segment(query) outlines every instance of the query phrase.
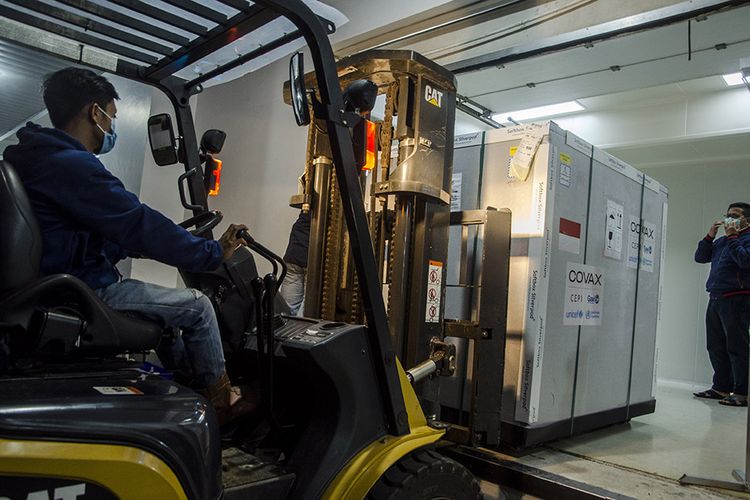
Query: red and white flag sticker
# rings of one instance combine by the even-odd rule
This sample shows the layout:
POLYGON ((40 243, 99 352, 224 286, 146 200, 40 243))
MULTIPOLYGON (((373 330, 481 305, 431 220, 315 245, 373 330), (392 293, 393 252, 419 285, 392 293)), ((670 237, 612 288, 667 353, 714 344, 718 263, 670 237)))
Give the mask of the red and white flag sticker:
POLYGON ((564 218, 560 217, 559 224, 559 249, 562 251, 568 252, 576 254, 580 254, 580 246, 581 224, 564 218))

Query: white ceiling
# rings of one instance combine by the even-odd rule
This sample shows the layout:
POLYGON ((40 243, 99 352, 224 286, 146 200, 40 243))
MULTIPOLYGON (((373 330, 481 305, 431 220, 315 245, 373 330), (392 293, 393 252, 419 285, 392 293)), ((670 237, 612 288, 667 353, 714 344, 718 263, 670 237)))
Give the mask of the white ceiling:
MULTIPOLYGON (((719 75, 739 71, 741 58, 750 58, 750 5, 709 16, 706 20, 692 23, 692 56, 690 62, 687 57, 687 23, 682 23, 600 42, 589 48, 581 47, 511 63, 502 68, 492 68, 459 75, 458 92, 497 112, 508 111, 572 100, 580 102, 588 112, 615 111, 687 101, 691 95, 724 91, 728 88, 719 75), (719 44, 727 44, 721 51, 714 48, 719 44), (621 66, 619 71, 609 70, 614 65, 621 66), (531 89, 527 83, 535 83, 531 89)), ((743 133, 694 140, 609 149, 611 153, 636 166, 643 168, 677 164, 702 164, 718 161, 750 160, 750 134, 743 133)), ((490 128, 464 114, 457 113, 457 133, 490 128)))
POLYGON ((687 24, 683 23, 600 42, 589 48, 581 47, 512 63, 501 69, 495 68, 459 75, 459 92, 496 111, 519 109, 570 100, 600 96, 714 75, 739 71, 740 58, 750 56, 750 5, 710 16, 707 20, 692 25, 692 61, 687 59, 687 24), (728 45, 726 49, 716 51, 715 46, 723 43, 728 45), (620 71, 609 70, 613 66, 620 66, 620 71), (527 83, 535 83, 535 88, 528 88, 527 83))

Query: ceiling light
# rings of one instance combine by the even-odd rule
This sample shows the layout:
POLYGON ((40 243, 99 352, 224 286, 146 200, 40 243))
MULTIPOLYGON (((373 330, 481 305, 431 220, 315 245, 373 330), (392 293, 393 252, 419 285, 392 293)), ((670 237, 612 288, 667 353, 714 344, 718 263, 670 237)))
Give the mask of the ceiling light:
POLYGON ((727 86, 734 86, 743 85, 744 83, 741 71, 736 73, 722 75, 722 79, 723 78, 727 86))
POLYGON ((510 119, 517 121, 522 121, 531 120, 536 118, 547 117, 563 114, 581 111, 586 109, 576 101, 569 101, 561 103, 542 106, 525 109, 494 114, 492 118, 496 121, 503 123, 510 122, 510 119))

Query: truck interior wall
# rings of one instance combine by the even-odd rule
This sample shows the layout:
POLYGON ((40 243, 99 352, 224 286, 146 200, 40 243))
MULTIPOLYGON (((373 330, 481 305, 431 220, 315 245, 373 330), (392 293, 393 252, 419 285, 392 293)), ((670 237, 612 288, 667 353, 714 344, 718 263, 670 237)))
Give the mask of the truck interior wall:
MULTIPOLYGON (((712 372, 705 346, 705 331, 704 316, 708 298, 704 287, 710 266, 694 263, 693 256, 697 243, 706 233, 711 223, 725 213, 728 204, 735 201, 748 201, 746 160, 729 160, 695 164, 663 166, 642 169, 650 176, 670 187, 665 266, 662 297, 662 314, 657 340, 658 353, 657 366, 657 379, 703 386, 710 383, 712 372)), ((637 160, 632 163, 638 167, 637 160)))
MULTIPOLYGON (((140 125, 138 132, 145 141, 143 157, 143 167, 140 186, 140 199, 178 224, 192 215, 184 209, 180 202, 177 185, 177 179, 185 171, 182 164, 159 167, 154 161, 149 146, 145 120, 140 125)), ((136 259, 132 261, 131 278, 171 287, 181 283, 177 269, 150 259, 136 259)), ((164 113, 169 113, 172 117, 174 124, 174 115, 173 108, 166 95, 161 90, 150 87, 146 87, 151 94, 149 115, 164 113)), ((197 98, 193 97, 191 102, 195 114, 197 98)), ((203 132, 199 129, 198 134, 203 132)))
MULTIPOLYGON (((205 129, 216 128, 226 131, 227 137, 223 150, 219 157, 224 161, 219 195, 209 200, 210 208, 220 209, 224 214, 224 221, 214 231, 220 235, 230 223, 245 223, 250 229, 251 234, 270 249, 280 254, 285 251, 291 227, 299 212, 289 206, 289 197, 297 192, 297 179, 303 172, 308 128, 296 126, 291 108, 282 100, 282 84, 288 77, 288 58, 283 58, 259 72, 254 72, 231 82, 207 89, 198 96, 196 130, 199 136, 205 129)), ((308 68, 312 62, 307 54, 306 60, 308 68)))

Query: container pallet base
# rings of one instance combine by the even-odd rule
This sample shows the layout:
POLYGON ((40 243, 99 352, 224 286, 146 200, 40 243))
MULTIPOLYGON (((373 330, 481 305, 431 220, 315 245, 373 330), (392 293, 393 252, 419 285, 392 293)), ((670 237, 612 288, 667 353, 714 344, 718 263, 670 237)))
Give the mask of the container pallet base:
POLYGON ((542 426, 532 427, 516 423, 501 422, 501 439, 504 445, 519 450, 534 447, 555 440, 574 436, 612 425, 627 422, 633 418, 655 412, 656 400, 652 399, 648 401, 565 420, 542 426))

